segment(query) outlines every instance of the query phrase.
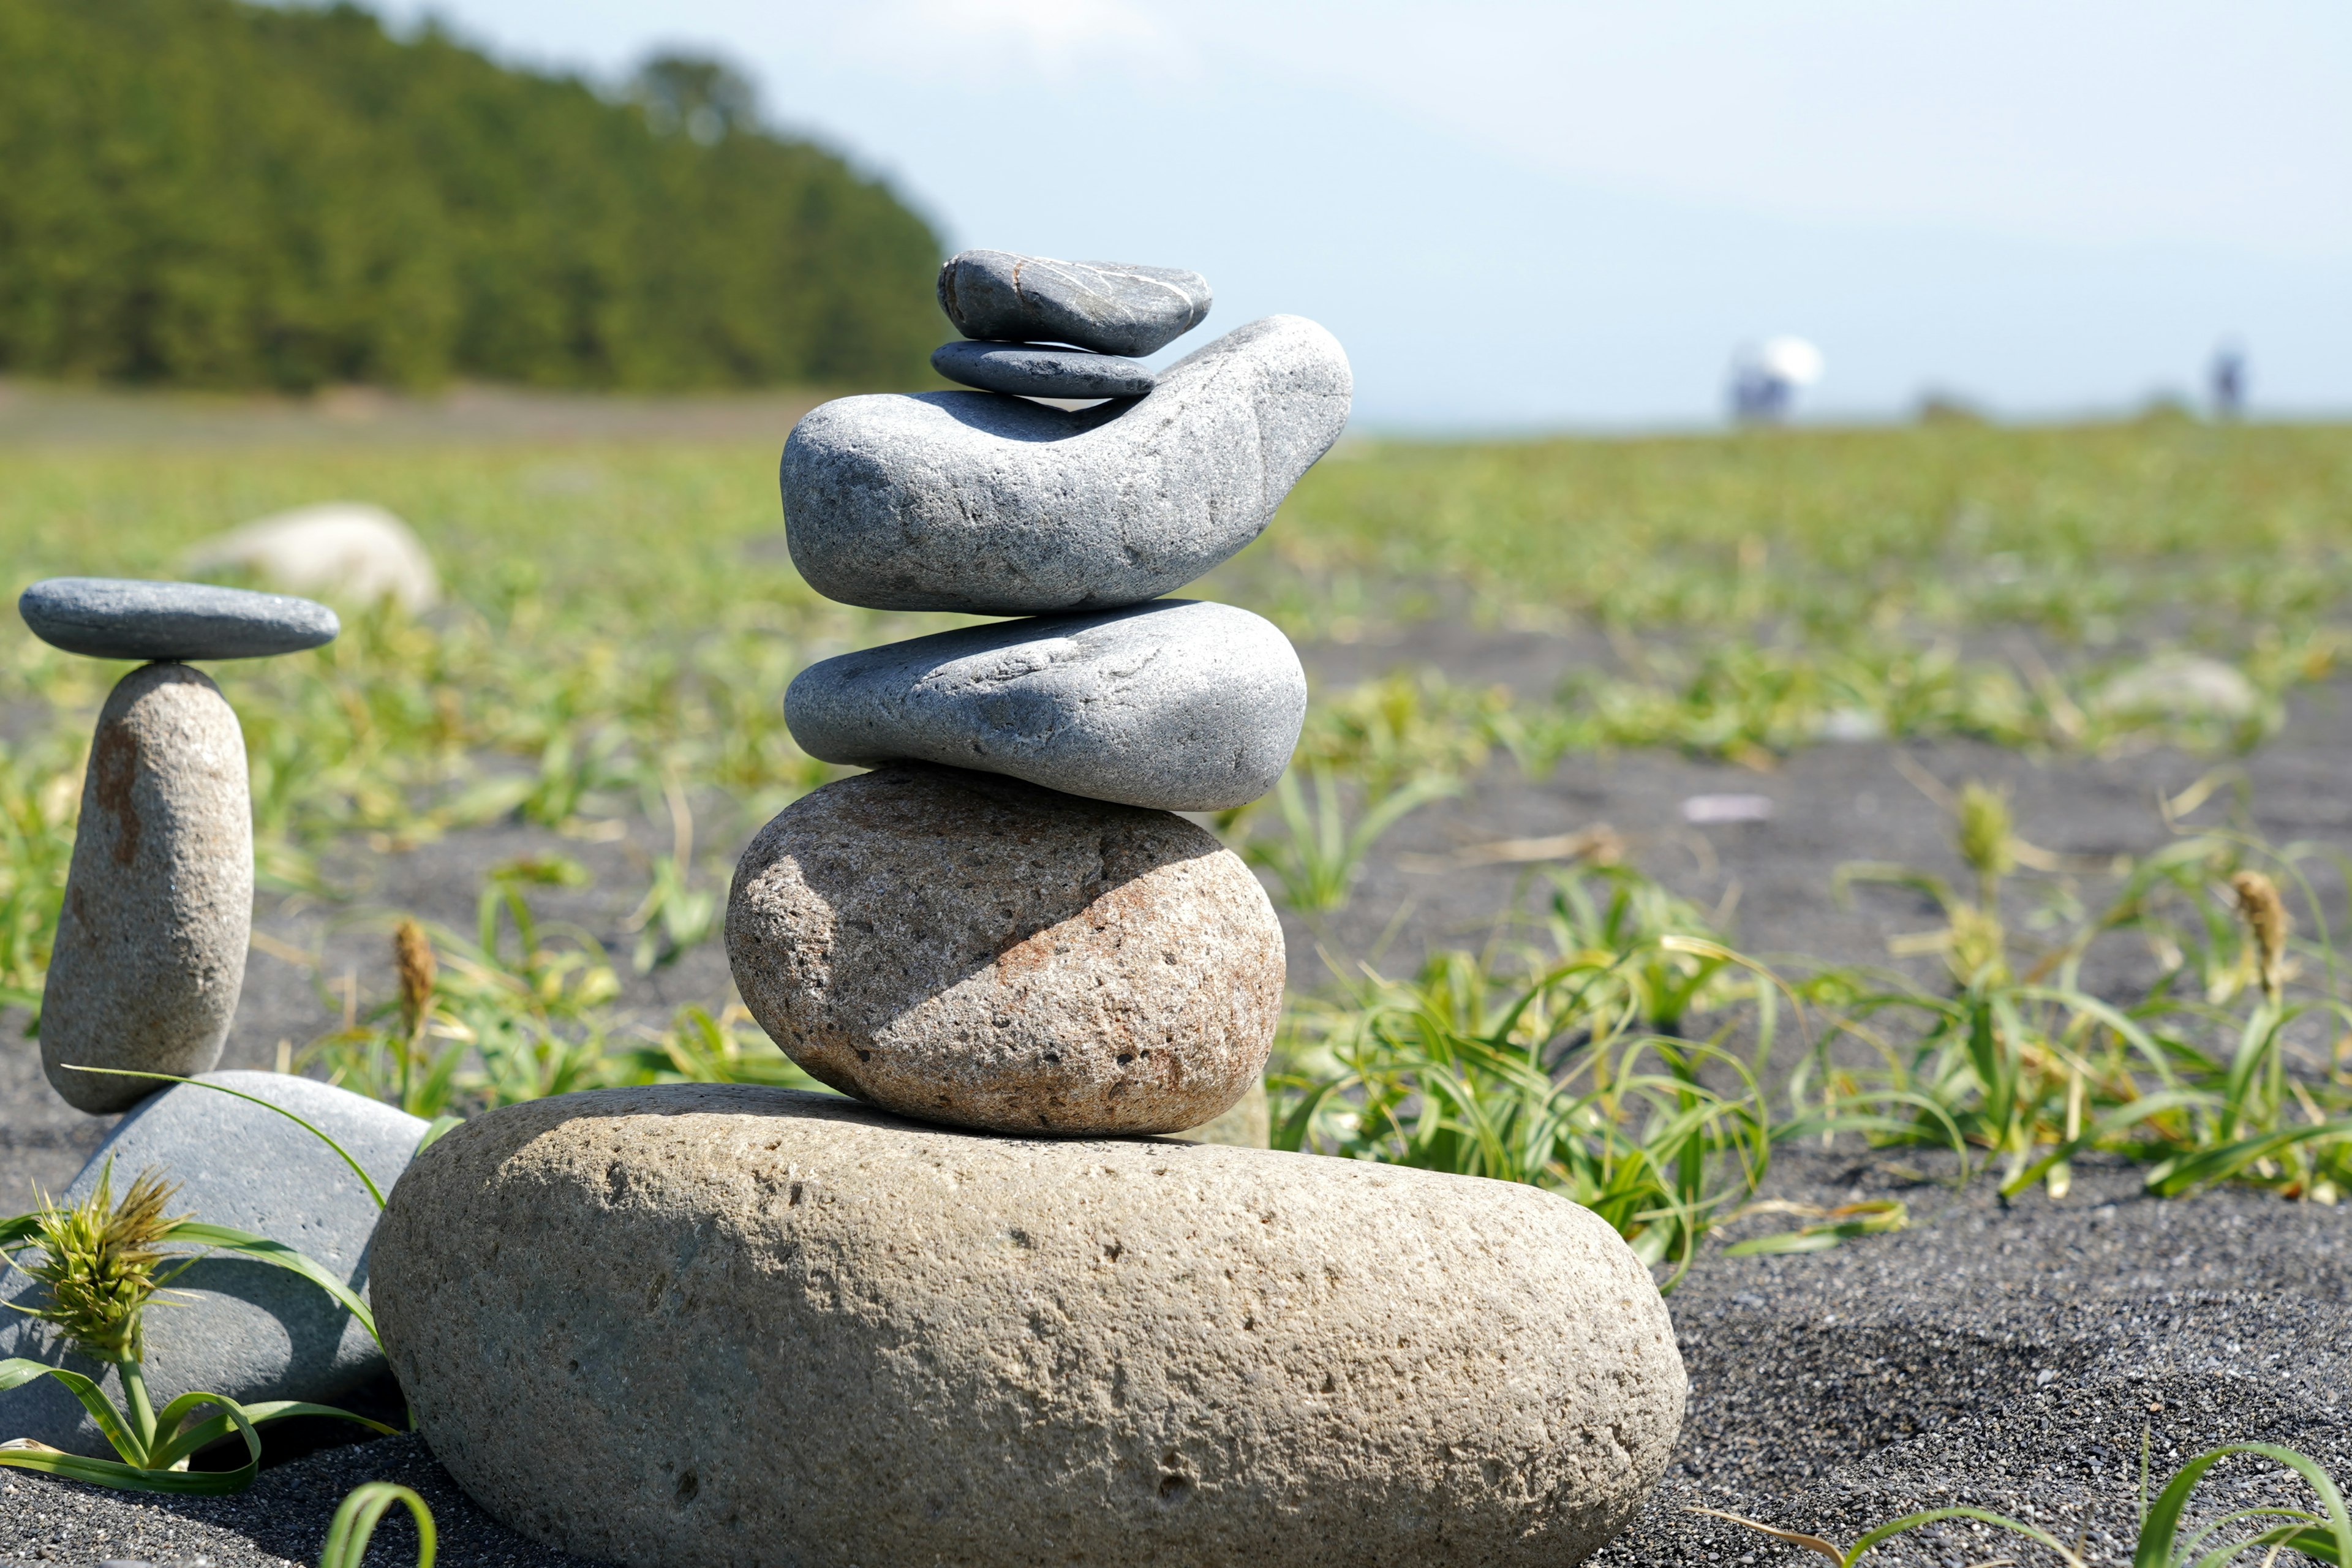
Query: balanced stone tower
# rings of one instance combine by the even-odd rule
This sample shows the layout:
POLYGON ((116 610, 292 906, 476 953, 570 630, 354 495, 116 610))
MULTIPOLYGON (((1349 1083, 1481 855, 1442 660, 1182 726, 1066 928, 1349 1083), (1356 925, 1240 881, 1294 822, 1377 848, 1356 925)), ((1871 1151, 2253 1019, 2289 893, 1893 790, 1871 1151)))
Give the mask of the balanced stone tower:
POLYGON ((68 1069, 113 1068, 193 1077, 217 1062, 240 994, 250 934, 254 877, 248 776, 240 724, 217 686, 186 661, 258 658, 320 647, 340 633, 334 611, 307 599, 195 584, 59 577, 35 584, 19 597, 20 616, 38 637, 68 652, 100 658, 147 660, 115 685, 100 713, 85 778, 79 821, 44 994, 40 1035, 45 1072, 57 1091, 74 1107, 98 1115, 121 1111, 162 1088, 155 1080, 68 1069))
POLYGON ((1305 679, 1287 641, 1258 616, 1213 603, 1160 599, 1246 545, 1346 423, 1351 373, 1328 332, 1292 316, 1252 322, 1155 375, 1137 362, 1202 320, 1210 289, 1192 272, 965 251, 945 266, 940 300, 965 338, 934 356, 941 374, 983 390, 841 399, 808 414, 786 442, 781 475, 793 559, 819 591, 856 605, 1020 617, 843 656, 804 669, 785 697, 791 731, 814 756, 873 770, 816 789, 768 823, 740 860, 727 916, 729 958, 751 1011, 793 1059, 852 1099, 728 1084, 595 1090, 478 1116, 420 1153, 393 1193, 374 1246, 374 1300, 388 1353, 432 1450, 476 1500, 520 1531, 586 1556, 646 1567, 1077 1564, 1563 1568, 1613 1535, 1658 1478, 1678 1430, 1685 1386, 1669 1321, 1647 1272, 1608 1224, 1564 1198, 1527 1186, 1383 1165, 1145 1137, 1208 1121, 1258 1082, 1277 1019, 1285 957, 1271 904, 1240 859, 1180 815, 1248 803, 1280 777, 1304 721, 1305 679))

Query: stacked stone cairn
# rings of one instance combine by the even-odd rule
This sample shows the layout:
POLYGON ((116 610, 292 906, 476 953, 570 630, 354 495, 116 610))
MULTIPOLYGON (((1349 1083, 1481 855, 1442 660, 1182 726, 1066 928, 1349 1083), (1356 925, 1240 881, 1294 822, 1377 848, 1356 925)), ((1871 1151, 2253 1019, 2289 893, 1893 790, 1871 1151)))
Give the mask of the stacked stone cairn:
MULTIPOLYGON (((337 1151, 257 1099, 325 1130, 385 1188, 404 1168, 427 1124, 361 1095, 280 1073, 215 1072, 239 999, 250 936, 255 870, 246 753, 238 719, 215 684, 189 662, 271 657, 322 646, 341 630, 333 610, 307 599, 186 583, 73 577, 37 582, 19 598, 19 613, 34 634, 70 654, 142 661, 114 686, 100 710, 85 773, 78 829, 42 1004, 39 1035, 46 1076, 64 1100, 91 1115, 124 1114, 58 1200, 70 1205, 88 1198, 110 1162, 118 1197, 136 1173, 153 1167, 177 1185, 173 1211, 287 1241, 362 1292, 377 1203, 337 1151), (123 1070, 196 1077, 251 1099, 121 1075, 123 1070)), ((198 1258, 175 1273, 167 1308, 147 1313, 143 1373, 155 1407, 198 1388, 245 1401, 331 1401, 385 1369, 368 1331, 328 1295, 293 1274, 230 1258, 198 1258)), ((24 1438, 103 1458, 113 1451, 72 1393, 42 1377, 0 1393, 0 1440, 24 1438)), ((49 1325, 12 1308, 44 1305, 47 1288, 19 1270, 0 1270, 0 1359, 21 1357, 69 1366, 122 1401, 116 1368, 69 1350, 49 1325)))
POLYGON ((933 363, 982 391, 844 398, 809 413, 785 444, 781 476, 793 559, 813 586, 854 605, 1018 617, 843 656, 804 669, 785 697, 790 730, 812 755, 873 770, 815 790, 769 822, 741 858, 727 913, 728 953, 745 1004, 792 1059, 851 1099, 730 1084, 600 1090, 496 1110, 436 1141, 394 1189, 375 1244, 375 1301, 391 1361, 435 1455, 491 1513, 550 1545, 625 1564, 1572 1564, 1616 1532, 1662 1471, 1679 1427, 1685 1384, 1668 1319, 1644 1268, 1598 1216, 1537 1188, 1382 1165, 1153 1138, 1215 1117, 1260 1079, 1285 968, 1279 924, 1247 868, 1179 813, 1242 805, 1274 784, 1298 739, 1306 692, 1297 658, 1271 625, 1231 606, 1161 598, 1247 544, 1347 420, 1351 374, 1330 334, 1292 316, 1254 321, 1155 375, 1134 363, 1199 322, 1211 297, 1196 274, 970 251, 946 263, 940 299, 965 337, 933 363), (1071 410, 1037 397, 1110 399, 1071 410))

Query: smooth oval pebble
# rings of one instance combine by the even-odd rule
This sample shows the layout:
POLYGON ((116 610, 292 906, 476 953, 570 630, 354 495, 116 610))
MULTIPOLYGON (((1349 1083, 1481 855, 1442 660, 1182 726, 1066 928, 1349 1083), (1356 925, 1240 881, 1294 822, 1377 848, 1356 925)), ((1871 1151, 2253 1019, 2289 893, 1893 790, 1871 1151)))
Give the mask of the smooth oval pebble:
POLYGON ((1140 355, 1152 353, 1202 321, 1211 309, 1212 292, 1205 278, 1189 270, 1108 262, 1073 262, 989 249, 959 252, 942 266, 938 281, 939 302, 951 321, 967 338, 1018 342, 1054 342, 1108 354, 1140 355))
POLYGON ((492 1515, 536 1540, 597 1561, 677 1568, 1077 1565, 1567 1568, 1627 1522, 1670 1458, 1686 1389, 1671 1323, 1648 1274, 1607 1224, 1565 1198, 1528 1186, 1341 1159, 1151 1140, 1046 1143, 908 1125, 848 1101, 751 1086, 680 1085, 585 1092, 501 1108, 469 1121, 419 1155, 393 1194, 374 1248, 374 1296, 391 1361, 435 1456, 492 1515))
POLYGON ((37 582, 19 596, 20 616, 37 637, 66 651, 95 658, 147 660, 209 660, 273 656, 322 646, 339 635, 340 620, 331 608, 309 599, 201 584, 66 576, 37 582))
POLYGON ((870 607, 1012 616, 1107 608, 1156 598, 1206 573, 1259 535, 1292 486, 1344 430, 1353 386, 1346 357, 1328 331, 1298 317, 1272 317, 1237 330, 1161 373, 1148 396, 1074 412, 981 393, 863 395, 824 404, 798 422, 785 446, 779 473, 793 563, 816 591, 839 601, 870 607))
POLYGON ((1147 366, 1119 356, 1031 344, 959 341, 945 343, 931 355, 931 366, 942 376, 967 385, 1002 394, 1069 399, 1139 397, 1152 391, 1156 377, 1147 366))
POLYGON ((248 946, 254 888, 249 786, 241 729, 228 703, 207 676, 183 664, 142 665, 116 684, 101 710, 85 776, 79 823, 43 996, 40 1041, 46 1076, 68 1103, 95 1114, 122 1110, 158 1089, 152 1081, 68 1070, 68 1067, 118 1068, 184 1076, 208 1071, 217 1060, 240 993, 248 946))
POLYGON ((986 773, 903 764, 825 785, 788 806, 756 837, 738 864, 725 922, 730 963, 746 1006, 784 1052, 820 1080, 898 1112, 963 1126, 1062 1135, 1177 1131, 1213 1121, 1260 1082, 1284 993, 1285 951, 1279 921, 1250 869, 1206 831, 1174 815, 1078 800, 986 773))
MULTIPOLYGON (((61 1195, 68 1205, 88 1197, 110 1156, 115 1199, 151 1164, 180 1186, 165 1211, 264 1236, 293 1247, 364 1296, 369 1285, 368 1248, 379 1215, 376 1201, 336 1150, 288 1117, 212 1088, 164 1085, 114 1128, 61 1195)), ((226 1254, 189 1264, 144 1319, 144 1374, 155 1408, 199 1389, 247 1403, 283 1399, 330 1403, 384 1369, 382 1353, 363 1326, 316 1285, 293 1273, 226 1254)), ((300 1117, 330 1135, 388 1192, 428 1126, 425 1122, 362 1095, 299 1077, 268 1071, 207 1073, 202 1081, 251 1095, 300 1117)), ((56 1379, 43 1377, 0 1394, 0 1431, 92 1457, 116 1457, 79 1401, 56 1379)), ((51 1327, 8 1308, 43 1305, 47 1289, 18 1271, 0 1280, 0 1358, 25 1357, 81 1372, 121 1404, 118 1369, 62 1347, 51 1327)))
POLYGON ((786 725, 801 749, 824 761, 858 765, 907 758, 1003 773, 1076 795, 1168 810, 1213 811, 1242 805, 1273 788, 1297 748, 1307 700, 1304 672, 1286 637, 1263 618, 1231 605, 1178 599, 1093 615, 1023 619, 940 633, 835 657, 802 670, 785 693, 786 725))

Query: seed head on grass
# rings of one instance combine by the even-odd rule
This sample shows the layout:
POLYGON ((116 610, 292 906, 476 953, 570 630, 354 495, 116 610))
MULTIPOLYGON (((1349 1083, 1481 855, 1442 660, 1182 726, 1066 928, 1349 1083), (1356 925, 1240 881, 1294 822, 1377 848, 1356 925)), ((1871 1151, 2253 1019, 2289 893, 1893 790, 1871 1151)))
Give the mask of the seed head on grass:
POLYGON ((401 993, 401 1010, 404 1033, 413 1040, 418 1036, 432 1004, 437 979, 437 962, 429 938, 415 920, 403 920, 396 928, 394 936, 394 955, 401 993))
POLYGON ((2253 940, 2260 983, 2266 1001, 2274 1006, 2279 1002, 2285 972, 2284 957, 2292 921, 2273 880, 2261 871, 2241 870, 2230 879, 2238 900, 2239 911, 2253 940))
POLYGON ((2016 865, 2012 817, 2006 795, 1972 780, 1962 787, 1958 804, 1959 853, 1979 879, 1981 905, 1992 911, 2000 882, 2016 865))
POLYGON ((41 1256, 25 1270, 48 1288, 49 1307, 17 1309, 58 1326, 72 1347, 110 1363, 138 1362, 143 1353, 142 1310, 169 1277, 159 1279, 156 1271, 168 1258, 158 1247, 187 1215, 166 1215, 163 1208, 179 1189, 152 1167, 139 1174, 119 1205, 112 1203, 110 1158, 89 1197, 68 1209, 43 1197, 32 1240, 41 1256))

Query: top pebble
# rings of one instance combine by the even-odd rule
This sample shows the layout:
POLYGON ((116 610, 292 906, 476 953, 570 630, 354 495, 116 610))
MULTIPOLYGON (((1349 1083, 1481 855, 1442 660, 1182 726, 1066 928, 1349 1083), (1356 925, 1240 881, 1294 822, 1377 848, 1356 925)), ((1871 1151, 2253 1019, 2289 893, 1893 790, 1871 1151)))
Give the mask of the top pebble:
POLYGON ((20 595, 19 611, 27 626, 43 640, 68 652, 101 658, 156 661, 211 660, 273 656, 320 647, 338 636, 341 623, 332 609, 306 598, 181 582, 66 577, 37 582, 20 595))
POLYGON ((938 288, 941 307, 966 338, 1016 342, 1057 342, 1108 354, 1139 356, 1152 353, 1199 324, 1209 312, 1213 297, 1206 279, 1188 270, 1100 262, 1071 262, 976 248, 952 256, 941 268, 938 288))

